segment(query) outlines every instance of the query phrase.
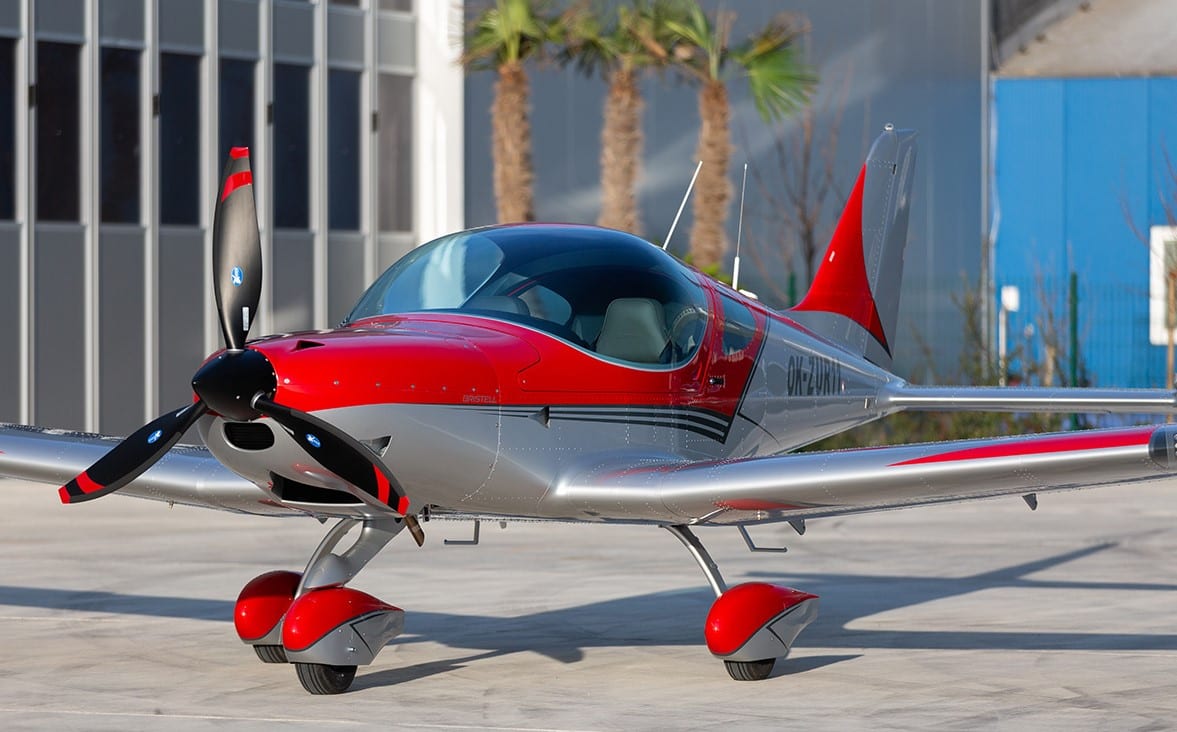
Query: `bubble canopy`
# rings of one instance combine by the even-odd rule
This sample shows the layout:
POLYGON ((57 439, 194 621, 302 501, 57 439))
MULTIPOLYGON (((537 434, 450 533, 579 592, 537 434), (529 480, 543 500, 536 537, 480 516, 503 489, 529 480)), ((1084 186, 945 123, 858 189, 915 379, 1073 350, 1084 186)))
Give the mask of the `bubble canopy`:
POLYGON ((425 311, 461 312, 513 322, 541 330, 604 357, 638 364, 672 366, 688 361, 700 344, 707 319, 708 300, 697 274, 651 243, 627 233, 589 226, 530 224, 482 228, 451 234, 420 246, 395 263, 366 291, 344 324, 384 315, 425 311))

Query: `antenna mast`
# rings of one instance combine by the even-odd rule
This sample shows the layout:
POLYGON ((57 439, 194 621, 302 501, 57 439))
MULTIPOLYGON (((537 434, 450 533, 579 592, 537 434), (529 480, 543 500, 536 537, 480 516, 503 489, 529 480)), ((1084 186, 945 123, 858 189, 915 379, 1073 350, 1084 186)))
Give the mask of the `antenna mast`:
POLYGON ((746 181, 748 169, 748 165, 745 161, 743 169, 743 177, 742 182, 736 247, 733 265, 733 271, 732 288, 738 291, 738 285, 740 270, 740 258, 739 254, 742 235, 742 224, 746 187, 746 181))
POLYGON ((697 165, 684 196, 672 223, 662 247, 664 251, 667 249, 680 217, 686 203, 689 198, 699 171, 701 169, 702 161, 701 159, 697 165))

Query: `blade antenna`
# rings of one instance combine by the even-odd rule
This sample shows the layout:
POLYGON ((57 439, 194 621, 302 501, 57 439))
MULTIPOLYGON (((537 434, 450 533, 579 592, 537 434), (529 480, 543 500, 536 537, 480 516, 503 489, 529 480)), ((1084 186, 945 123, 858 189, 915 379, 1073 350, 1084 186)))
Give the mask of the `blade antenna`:
POLYGON ((680 217, 690 196, 698 174, 702 164, 702 160, 700 160, 697 165, 693 175, 669 230, 662 248, 666 252, 680 217))
POLYGON ((739 291, 738 285, 740 270, 740 246, 742 235, 742 223, 744 211, 744 207, 748 166, 746 161, 743 167, 743 177, 741 189, 740 207, 739 211, 737 237, 733 267, 732 289, 739 291))

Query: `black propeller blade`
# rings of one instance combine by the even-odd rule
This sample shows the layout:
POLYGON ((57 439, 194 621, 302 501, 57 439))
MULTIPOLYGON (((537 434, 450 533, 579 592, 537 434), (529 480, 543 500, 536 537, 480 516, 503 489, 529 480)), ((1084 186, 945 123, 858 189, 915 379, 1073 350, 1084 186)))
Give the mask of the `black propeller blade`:
POLYGON ((220 198, 215 209, 213 229, 213 265, 214 293, 222 330, 227 348, 235 352, 243 348, 259 303, 262 283, 262 256, 251 173, 247 147, 234 147, 231 151, 223 176, 220 198))
POLYGON ((170 449, 207 409, 201 400, 157 418, 122 441, 85 471, 58 490, 63 503, 75 503, 94 499, 115 491, 129 483, 144 472, 170 449))
POLYGON ((290 431, 300 447, 325 468, 374 497, 382 504, 389 506, 402 515, 406 515, 409 501, 396 479, 373 453, 343 431, 313 415, 290 408, 260 396, 253 400, 253 407, 290 431))
POLYGON ((405 516, 419 545, 424 539, 420 527, 407 513, 409 500, 388 469, 368 450, 343 431, 317 417, 271 401, 278 384, 271 364, 262 352, 244 348, 260 298, 262 282, 262 257, 248 148, 232 148, 225 170, 213 223, 213 266, 216 306, 227 350, 204 364, 194 375, 192 386, 199 399, 191 405, 163 415, 134 433, 59 490, 63 503, 74 503, 99 497, 124 487, 155 463, 209 409, 226 418, 247 421, 265 414, 289 431, 301 447, 322 466, 405 516))

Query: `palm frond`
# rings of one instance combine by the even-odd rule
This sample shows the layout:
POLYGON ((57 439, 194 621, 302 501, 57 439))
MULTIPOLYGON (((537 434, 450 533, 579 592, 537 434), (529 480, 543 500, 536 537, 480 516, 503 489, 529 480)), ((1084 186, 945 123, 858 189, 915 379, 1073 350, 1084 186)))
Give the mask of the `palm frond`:
POLYGON ((521 62, 542 52, 545 43, 550 40, 556 20, 549 15, 550 2, 546 0, 495 0, 494 4, 486 8, 473 19, 466 32, 464 51, 460 60, 463 65, 472 69, 492 69, 505 64, 521 62))
POLYGON ((785 14, 776 18, 732 53, 732 59, 742 67, 747 77, 754 101, 762 118, 768 121, 778 119, 805 106, 816 83, 816 76, 798 57, 797 40, 806 28, 785 14))

